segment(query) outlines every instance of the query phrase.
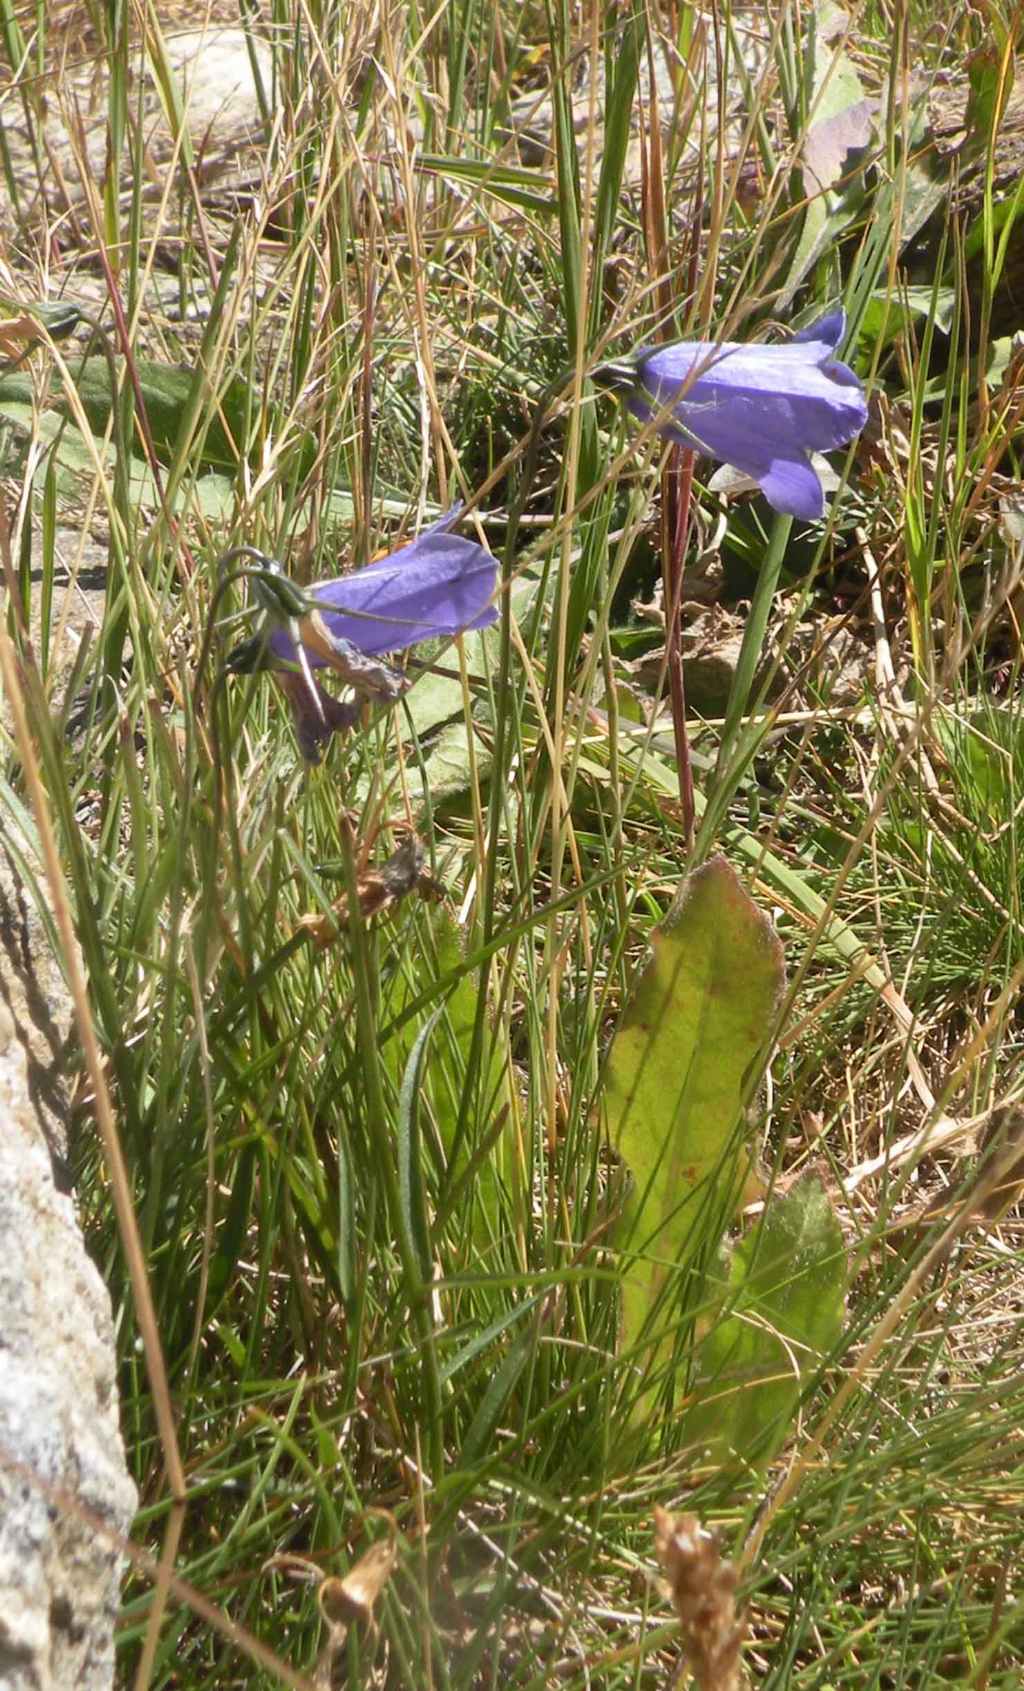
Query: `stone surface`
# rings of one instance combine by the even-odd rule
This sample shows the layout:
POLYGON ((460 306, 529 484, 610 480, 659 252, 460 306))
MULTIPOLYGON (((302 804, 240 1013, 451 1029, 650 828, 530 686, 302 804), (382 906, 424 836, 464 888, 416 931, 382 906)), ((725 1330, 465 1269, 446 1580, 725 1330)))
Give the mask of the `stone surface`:
MULTIPOLYGON (((273 57, 269 44, 246 31, 212 26, 167 34, 165 41, 167 66, 172 75, 200 177, 206 179, 229 168, 236 154, 259 139, 263 125, 253 67, 254 59, 267 100, 273 88, 273 57)), ((106 68, 100 59, 71 82, 57 87, 58 98, 48 106, 48 138, 64 160, 64 184, 79 186, 76 114, 84 109, 103 114, 107 107, 106 68)), ((175 151, 174 129, 158 87, 150 60, 144 61, 143 125, 146 154, 151 168, 170 159, 175 151)), ((108 142, 105 123, 93 121, 83 124, 89 166, 102 177, 106 164, 108 142)), ((154 181, 162 187, 161 172, 154 170, 154 181)))
POLYGON ((201 28, 167 35, 167 59, 176 78, 190 135, 201 156, 206 151, 224 154, 236 148, 258 142, 264 127, 253 65, 268 104, 273 99, 274 79, 273 55, 269 43, 242 28, 201 28))
POLYGON ((64 1060, 72 1013, 64 978, 53 955, 46 931, 5 844, 0 843, 0 1019, 6 1010, 8 1039, 0 1038, 0 1073, 8 1083, 0 1083, 0 1099, 19 1095, 17 1044, 22 1050, 24 1103, 45 1139, 61 1190, 67 1190, 67 1092, 64 1074, 64 1060))
MULTIPOLYGON (((631 113, 630 136, 624 163, 624 183, 638 189, 642 179, 642 126, 651 110, 652 86, 665 138, 687 135, 678 170, 694 166, 702 149, 716 133, 720 109, 724 108, 726 149, 737 149, 748 124, 748 86, 756 86, 767 61, 771 32, 770 20, 763 8, 737 5, 733 47, 743 62, 743 77, 733 69, 720 103, 716 81, 716 60, 712 45, 705 55, 697 52, 691 65, 685 64, 667 35, 653 37, 650 58, 642 59, 631 113), (703 116, 692 123, 688 114, 694 106, 703 116)), ((604 145, 603 121, 607 97, 605 60, 602 52, 594 66, 582 42, 569 69, 573 125, 582 155, 582 141, 594 122, 594 167, 599 169, 604 145)), ((517 99, 512 110, 512 133, 524 164, 553 167, 554 105, 549 88, 517 99)), ((700 19, 699 27, 710 31, 711 13, 700 19)))
POLYGON ((0 1294, 0 1688, 14 1691, 107 1691, 113 1679, 113 1631, 124 1559, 102 1529, 127 1536, 137 1499, 126 1468, 119 1428, 112 1321, 108 1294, 82 1243, 71 1199, 58 1191, 40 1117, 60 1119, 59 1053, 67 1032, 59 976, 36 975, 32 957, 44 955, 43 937, 5 864, 0 872, 0 1154, 0 1294))

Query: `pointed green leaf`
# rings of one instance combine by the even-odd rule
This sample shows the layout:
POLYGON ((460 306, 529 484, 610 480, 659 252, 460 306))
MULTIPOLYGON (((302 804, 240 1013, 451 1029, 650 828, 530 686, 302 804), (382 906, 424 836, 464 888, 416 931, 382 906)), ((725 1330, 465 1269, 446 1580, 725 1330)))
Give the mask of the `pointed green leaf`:
POLYGON ((556 204, 549 180, 536 170, 497 164, 485 159, 462 158, 425 154, 417 158, 417 169, 427 173, 435 173, 443 178, 469 183, 505 203, 525 210, 548 214, 555 212, 556 204))
POLYGON ((619 1244, 631 1254, 624 1281, 624 1343, 628 1348, 640 1338, 673 1265, 685 1265, 715 1249, 734 1209, 748 1160, 741 1112, 754 1069, 762 1061, 784 981, 781 945, 767 917, 757 909, 725 858, 715 857, 687 878, 676 907, 654 936, 653 955, 626 1008, 609 1057, 605 1101, 609 1137, 634 1179, 619 1233, 619 1244))
POLYGON ((864 345, 873 347, 884 335, 884 343, 888 343, 916 318, 931 318, 943 334, 949 334, 957 307, 957 293, 952 287, 906 286, 896 295, 884 289, 876 290, 868 300, 858 326, 858 338, 864 345))

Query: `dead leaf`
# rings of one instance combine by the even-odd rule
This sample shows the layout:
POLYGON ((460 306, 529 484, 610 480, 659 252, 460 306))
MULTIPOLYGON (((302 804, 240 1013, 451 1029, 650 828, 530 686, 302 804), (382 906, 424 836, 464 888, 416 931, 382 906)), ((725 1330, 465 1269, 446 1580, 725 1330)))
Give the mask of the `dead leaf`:
POLYGON ((18 316, 6 319, 0 318, 0 356, 16 356, 22 353, 27 345, 41 338, 42 328, 38 320, 26 312, 18 316))
POLYGON ((318 1596, 321 1613, 328 1627, 347 1630, 349 1626, 358 1622, 375 1627, 374 1606, 390 1578, 397 1561, 397 1540, 393 1530, 389 1537, 373 1544, 343 1578, 328 1578, 321 1583, 318 1596))
POLYGON ((341 1658, 351 1625, 364 1624, 375 1637, 377 1629, 374 1608, 391 1576, 397 1561, 397 1531, 393 1518, 388 1516, 389 1536, 373 1544, 343 1578, 330 1577, 323 1580, 318 1590, 318 1602, 327 1631, 327 1638, 316 1665, 314 1683, 325 1691, 330 1691, 337 1682, 341 1658))
POLYGON ((318 1581, 318 1604, 328 1634, 314 1669, 313 1682, 318 1691, 334 1691, 344 1683, 344 1649, 349 1631, 354 1624, 362 1624, 376 1637, 375 1606, 396 1565, 398 1553, 398 1531, 394 1518, 388 1511, 375 1509, 368 1512, 385 1520, 388 1528, 387 1536, 371 1545, 343 1577, 324 1576, 318 1564, 305 1557, 288 1552, 273 1555, 264 1563, 263 1572, 278 1571, 290 1578, 305 1582, 318 1581))
POLYGON ((966 1184, 961 1173, 957 1172, 915 1212, 894 1225, 917 1227, 949 1218, 965 1209, 970 1220, 979 1223, 997 1223, 1020 1202, 1024 1191, 1024 1112, 1019 1105, 1002 1105, 997 1107, 972 1135, 965 1137, 964 1150, 978 1155, 978 1166, 966 1184))
MULTIPOLYGON (((364 918, 376 916, 414 891, 424 898, 440 899, 444 897, 444 888, 426 869, 426 851, 421 841, 412 833, 381 867, 364 871, 356 877, 360 909, 364 918)), ((301 919, 296 931, 309 937, 317 947, 323 949, 336 941, 344 931, 349 919, 348 895, 344 894, 336 903, 330 915, 310 915, 301 919)))

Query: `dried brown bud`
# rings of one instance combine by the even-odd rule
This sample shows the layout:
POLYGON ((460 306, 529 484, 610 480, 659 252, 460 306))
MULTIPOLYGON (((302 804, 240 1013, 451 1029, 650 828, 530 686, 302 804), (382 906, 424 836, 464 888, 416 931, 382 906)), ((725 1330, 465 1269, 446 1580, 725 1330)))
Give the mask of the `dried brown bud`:
POLYGON ((716 1535, 704 1527, 695 1515, 675 1514, 655 1508, 655 1547, 681 1627, 686 1663, 701 1691, 738 1691, 740 1684, 740 1651, 746 1632, 745 1617, 737 1614, 735 1598, 737 1575, 734 1566, 721 1555, 716 1535))

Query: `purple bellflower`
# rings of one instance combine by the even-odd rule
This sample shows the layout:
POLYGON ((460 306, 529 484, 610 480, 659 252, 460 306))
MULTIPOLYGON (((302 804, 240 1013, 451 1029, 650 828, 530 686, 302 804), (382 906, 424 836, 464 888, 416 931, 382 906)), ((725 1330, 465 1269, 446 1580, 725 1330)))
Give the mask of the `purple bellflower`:
POLYGON ((663 416, 656 429, 665 438, 723 461, 752 479, 777 511, 811 521, 824 514, 824 493, 810 455, 846 445, 859 433, 868 418, 863 386, 854 371, 834 356, 845 332, 845 312, 836 309, 783 345, 700 342, 684 342, 639 351, 629 362, 603 364, 593 372, 593 381, 618 393, 632 414, 644 422, 663 416))
POLYGON ((268 618, 263 630, 230 653, 226 667, 236 674, 268 668, 275 673, 293 708, 300 746, 308 761, 318 762, 322 743, 336 730, 350 727, 358 720, 363 700, 393 702, 407 690, 410 680, 381 660, 380 654, 402 651, 423 641, 485 628, 496 620, 497 562, 477 543, 449 533, 463 511, 461 502, 414 541, 352 573, 302 589, 288 579, 272 559, 253 575, 254 596, 268 618), (340 701, 320 688, 311 671, 331 669, 356 693, 354 701, 340 701))

